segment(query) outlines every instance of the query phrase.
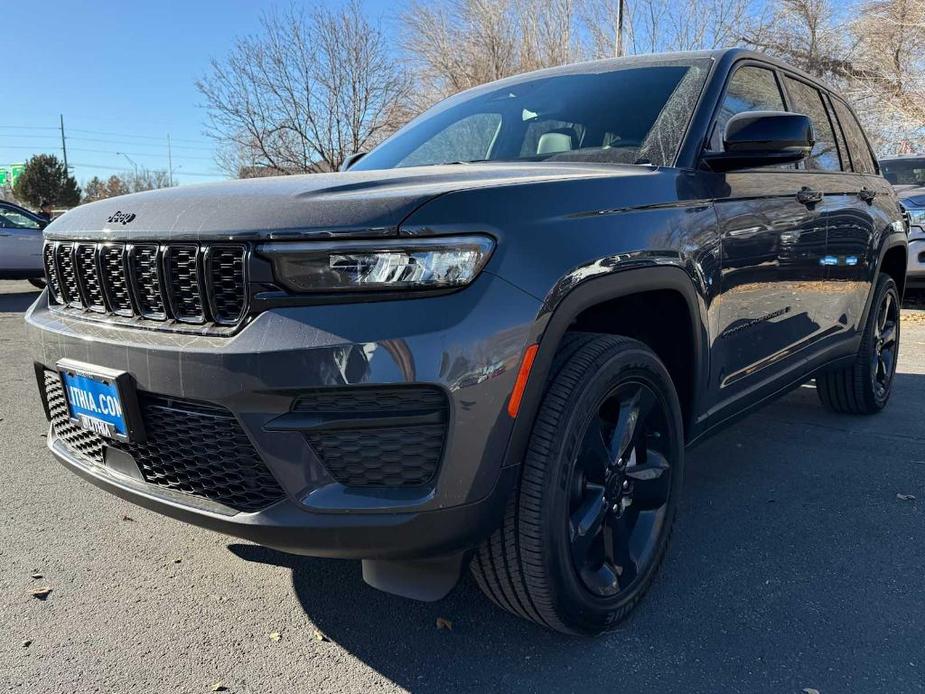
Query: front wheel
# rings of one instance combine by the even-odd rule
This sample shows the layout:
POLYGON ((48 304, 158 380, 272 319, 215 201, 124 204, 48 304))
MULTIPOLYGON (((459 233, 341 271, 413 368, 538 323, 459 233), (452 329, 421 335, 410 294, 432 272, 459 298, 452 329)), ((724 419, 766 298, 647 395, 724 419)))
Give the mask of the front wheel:
POLYGON ((857 414, 873 414, 880 411, 889 400, 898 358, 900 334, 900 299, 895 281, 887 274, 881 273, 878 278, 873 299, 858 354, 853 364, 844 368, 819 375, 816 379, 817 392, 823 405, 835 412, 857 414))
POLYGON ((649 586, 666 551, 676 513, 684 465, 682 424, 678 399, 669 374, 659 359, 646 345, 628 338, 593 334, 572 334, 564 341, 554 365, 551 380, 537 416, 522 469, 519 489, 509 503, 503 525, 482 545, 472 562, 473 573, 482 590, 501 607, 545 626, 567 633, 595 634, 613 626, 629 614, 649 586))

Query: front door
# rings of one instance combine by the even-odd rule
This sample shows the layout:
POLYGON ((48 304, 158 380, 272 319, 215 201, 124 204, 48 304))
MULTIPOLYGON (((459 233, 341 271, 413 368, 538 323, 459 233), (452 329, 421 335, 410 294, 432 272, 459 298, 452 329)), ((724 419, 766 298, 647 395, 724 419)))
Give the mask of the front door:
MULTIPOLYGON (((715 414, 744 394, 758 390, 799 367, 798 353, 828 328, 818 313, 818 305, 805 297, 820 290, 824 277, 822 259, 826 251, 825 211, 827 202, 814 188, 814 175, 788 164, 724 174, 716 185, 715 206, 722 242, 721 292, 714 313, 711 383, 714 400, 710 413, 715 414)), ((722 133, 731 115, 746 111, 786 111, 778 78, 772 70, 756 64, 745 64, 731 75, 712 131, 710 149, 722 148, 722 133)))

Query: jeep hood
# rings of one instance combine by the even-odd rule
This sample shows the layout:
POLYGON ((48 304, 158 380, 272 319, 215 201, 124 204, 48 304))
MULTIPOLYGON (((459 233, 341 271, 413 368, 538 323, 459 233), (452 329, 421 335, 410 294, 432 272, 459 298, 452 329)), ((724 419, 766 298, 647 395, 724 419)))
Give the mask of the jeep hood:
POLYGON ((122 196, 79 206, 67 212, 45 229, 47 239, 150 240, 225 240, 351 237, 397 235, 399 224, 413 211, 435 196, 464 189, 518 185, 551 180, 621 176, 638 173, 638 167, 588 164, 563 164, 538 162, 506 163, 416 167, 386 170, 302 175, 228 181, 178 187, 122 196))

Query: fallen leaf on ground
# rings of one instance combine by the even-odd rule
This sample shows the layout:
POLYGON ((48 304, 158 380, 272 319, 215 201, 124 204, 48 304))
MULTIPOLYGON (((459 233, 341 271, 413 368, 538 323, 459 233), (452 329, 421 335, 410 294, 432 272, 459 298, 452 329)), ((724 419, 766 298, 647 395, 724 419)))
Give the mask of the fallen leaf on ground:
POLYGON ((45 600, 52 591, 52 588, 45 586, 47 587, 36 588, 31 591, 31 595, 36 598, 41 600, 45 600))
POLYGON ((135 522, 133 518, 127 515, 123 515, 122 520, 122 521, 131 522, 135 522))
POLYGON ((323 642, 328 640, 326 636, 319 631, 314 629, 313 634, 313 638, 317 641, 321 641, 323 642))
POLYGON ((182 559, 180 558, 175 558, 173 561, 173 563, 178 564, 182 562, 182 559))
POLYGON ((897 499, 904 501, 915 501, 916 497, 912 495, 908 494, 897 493, 897 499))
POLYGON ((451 621, 441 617, 436 618, 436 628, 439 630, 445 630, 452 631, 453 625, 451 621))
POLYGON ((271 632, 269 635, 270 640, 275 641, 280 641, 281 639, 281 634, 278 632, 271 632))
POLYGON ((211 686, 211 691, 216 692, 221 692, 228 691, 227 687, 226 687, 220 682, 216 682, 211 686))
POLYGON ((43 578, 43 575, 40 573, 36 572, 30 575, 34 579, 39 579, 43 578))
POLYGON ((22 645, 23 648, 27 648, 32 644, 32 640, 23 640, 22 645))

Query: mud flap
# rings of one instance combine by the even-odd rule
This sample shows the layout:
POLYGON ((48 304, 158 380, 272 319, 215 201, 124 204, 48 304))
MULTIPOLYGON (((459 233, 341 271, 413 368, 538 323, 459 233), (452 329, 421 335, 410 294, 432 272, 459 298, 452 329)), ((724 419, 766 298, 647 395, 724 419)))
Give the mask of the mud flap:
POLYGON ((448 594, 459 580, 467 553, 461 552, 450 556, 427 559, 401 561, 383 560, 362 560, 362 572, 364 581, 369 585, 385 592, 420 601, 429 602, 440 600, 448 594))

